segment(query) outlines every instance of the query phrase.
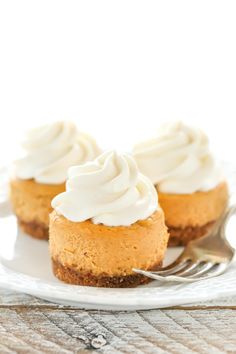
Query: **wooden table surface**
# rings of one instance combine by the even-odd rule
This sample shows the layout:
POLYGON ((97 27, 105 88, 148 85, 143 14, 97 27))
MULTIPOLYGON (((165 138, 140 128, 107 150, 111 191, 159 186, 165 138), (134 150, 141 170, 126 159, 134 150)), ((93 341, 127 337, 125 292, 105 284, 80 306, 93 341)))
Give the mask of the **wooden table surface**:
POLYGON ((236 353, 236 297, 197 305, 158 310, 128 312, 88 311, 70 307, 53 304, 28 295, 7 291, 0 288, 0 353, 55 353, 59 354, 80 353, 146 353, 175 354, 208 353, 212 354, 229 353, 236 353))

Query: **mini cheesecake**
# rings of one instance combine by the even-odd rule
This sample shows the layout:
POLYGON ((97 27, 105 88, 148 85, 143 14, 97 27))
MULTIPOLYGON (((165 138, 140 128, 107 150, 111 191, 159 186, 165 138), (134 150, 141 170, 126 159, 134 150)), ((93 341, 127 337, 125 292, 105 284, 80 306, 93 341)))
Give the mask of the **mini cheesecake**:
POLYGON ((190 194, 185 194, 181 195, 177 194, 168 194, 159 192, 159 202, 162 207, 165 214, 165 221, 170 234, 169 246, 176 246, 185 245, 192 240, 207 234, 226 208, 228 201, 228 188, 226 183, 222 182, 208 192, 197 192, 190 194))
POLYGON ((160 205, 164 211, 166 223, 170 233, 169 246, 175 246, 185 245, 190 241, 207 234, 226 207, 228 202, 228 188, 220 167, 217 164, 209 148, 208 138, 200 129, 189 126, 181 122, 175 122, 163 126, 154 138, 136 145, 133 150, 133 155, 141 172, 150 178, 158 192, 160 205))
POLYGON ((12 176, 10 182, 10 197, 13 209, 17 217, 21 229, 26 233, 36 238, 43 239, 48 239, 49 219, 49 215, 52 210, 51 202, 54 197, 65 190, 65 183, 67 175, 67 171, 70 166, 92 160, 99 155, 100 151, 95 142, 91 137, 86 134, 78 132, 76 126, 70 122, 57 122, 31 130, 27 133, 22 145, 25 152, 25 156, 14 163, 12 176))
POLYGON ((65 282, 72 284, 105 287, 132 287, 149 282, 148 278, 133 272, 133 268, 152 270, 158 269, 162 264, 166 249, 169 236, 165 225, 163 212, 157 202, 157 193, 151 182, 145 177, 138 173, 137 167, 131 156, 110 151, 100 156, 93 162, 69 169, 69 178, 66 185, 66 191, 53 199, 52 204, 55 210, 50 214, 49 244, 53 271, 56 277, 65 282))

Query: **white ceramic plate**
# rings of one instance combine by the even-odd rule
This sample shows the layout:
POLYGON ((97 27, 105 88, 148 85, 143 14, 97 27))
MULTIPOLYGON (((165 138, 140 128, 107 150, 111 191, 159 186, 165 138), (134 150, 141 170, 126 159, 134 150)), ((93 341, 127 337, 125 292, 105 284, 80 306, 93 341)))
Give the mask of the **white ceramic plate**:
MULTIPOLYGON (((88 309, 119 310, 130 310, 160 308, 196 302, 213 299, 223 296, 232 295, 236 295, 236 263, 232 263, 232 265, 224 275, 208 280, 190 284, 161 284, 157 282, 153 282, 147 286, 142 286, 132 289, 110 289, 68 285, 61 282, 54 277, 51 270, 50 259, 48 251, 48 242, 34 239, 29 236, 22 233, 18 230, 16 219, 12 214, 7 203, 1 206, 0 211, 1 216, 0 222, 0 286, 8 289, 23 292, 57 303, 75 306, 88 309)), ((173 248, 168 250, 165 262, 167 263, 177 256, 181 250, 180 248, 173 248)))
MULTIPOLYGON (((131 310, 160 308, 193 303, 207 300, 211 300, 222 297, 236 295, 236 263, 234 261, 226 273, 218 277, 199 282, 187 284, 165 283, 152 282, 148 285, 130 289, 110 289, 68 285, 61 282, 54 277, 51 270, 50 259, 48 251, 48 243, 45 241, 36 240, 22 233, 18 229, 16 219, 12 214, 4 192, 5 188, 0 184, 0 286, 8 289, 22 292, 36 296, 56 303, 70 305, 88 309, 117 310, 131 310)), ((236 220, 232 220, 228 228, 227 234, 232 245, 236 247, 236 220)), ((181 248, 172 248, 167 251, 165 262, 167 264, 172 260, 181 252, 181 248)), ((2 181, 6 184, 5 172, 0 170, 0 182, 2 181)), ((230 176, 235 186, 236 174, 231 171, 230 176)))

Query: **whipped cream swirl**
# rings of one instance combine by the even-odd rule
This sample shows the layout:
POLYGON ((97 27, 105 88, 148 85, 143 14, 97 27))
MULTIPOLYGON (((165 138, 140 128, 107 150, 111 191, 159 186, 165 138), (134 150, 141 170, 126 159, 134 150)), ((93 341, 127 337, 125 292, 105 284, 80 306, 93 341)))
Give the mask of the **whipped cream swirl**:
POLYGON ((150 178, 154 185, 158 185, 158 189, 163 193, 184 194, 189 194, 198 191, 206 191, 212 189, 223 180, 222 170, 217 165, 214 158, 209 149, 209 144, 208 139, 204 132, 197 128, 189 126, 181 122, 175 122, 173 123, 165 124, 158 132, 157 136, 154 138, 136 145, 133 149, 133 155, 141 172, 150 178))
POLYGON ((30 179, 34 178, 36 182, 47 184, 60 184, 66 182, 68 168, 74 165, 82 164, 97 157, 101 152, 93 138, 87 134, 79 132, 75 124, 71 122, 66 122, 61 121, 46 125, 33 129, 27 132, 24 140, 22 146, 26 153, 24 157, 14 162, 15 175, 19 178, 24 179, 30 179))
POLYGON ((109 226, 128 226, 139 220, 143 220, 147 218, 157 209, 158 205, 157 193, 153 185, 150 180, 138 172, 138 168, 132 156, 125 154, 119 154, 113 151, 108 151, 99 156, 96 160, 79 166, 71 167, 68 174, 69 176, 66 186, 66 192, 60 194, 55 197, 52 202, 52 206, 57 212, 73 222, 81 222, 90 219, 96 224, 103 224, 109 226))

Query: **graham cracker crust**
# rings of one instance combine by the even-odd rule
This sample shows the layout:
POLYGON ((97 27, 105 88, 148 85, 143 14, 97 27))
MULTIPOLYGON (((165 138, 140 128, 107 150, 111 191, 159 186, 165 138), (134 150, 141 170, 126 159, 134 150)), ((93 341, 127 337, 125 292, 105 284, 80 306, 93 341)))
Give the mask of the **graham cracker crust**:
POLYGON ((43 240, 48 240, 49 236, 49 231, 48 227, 44 227, 46 226, 35 221, 30 222, 26 222, 18 218, 18 223, 21 229, 26 233, 35 238, 43 240))
POLYGON ((172 227, 167 225, 170 236, 168 244, 168 247, 185 246, 192 240, 199 238, 205 235, 210 231, 213 226, 215 222, 216 221, 212 221, 200 227, 193 227, 189 226, 185 228, 178 228, 172 227))
MULTIPOLYGON (((139 274, 133 274, 125 276, 115 276, 113 277, 105 275, 96 276, 90 273, 84 274, 78 272, 70 268, 63 265, 58 261, 57 261, 52 258, 52 267, 54 275, 60 280, 70 284, 78 285, 99 287, 116 288, 125 288, 136 287, 136 286, 149 283, 153 279, 151 279, 139 274)), ((152 270, 156 270, 160 268, 161 264, 152 267, 152 270)))

